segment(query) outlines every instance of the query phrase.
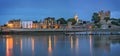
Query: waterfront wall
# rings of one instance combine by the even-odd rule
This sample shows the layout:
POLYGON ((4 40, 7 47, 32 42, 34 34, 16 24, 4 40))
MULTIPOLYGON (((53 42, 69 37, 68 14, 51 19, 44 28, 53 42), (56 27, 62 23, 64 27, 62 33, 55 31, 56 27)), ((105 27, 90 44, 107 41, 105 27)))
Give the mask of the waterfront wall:
POLYGON ((68 33, 64 33, 67 35, 120 35, 120 32, 70 32, 68 33))
POLYGON ((12 31, 17 32, 21 31, 19 32, 24 31, 29 31, 27 32, 32 31, 46 32, 54 32, 52 31, 57 32, 85 32, 89 31, 96 32, 120 32, 120 29, 66 29, 68 28, 60 29, 38 29, 40 28, 36 29, 30 28, 29 29, 25 28, 23 29, 5 29, 1 31, 4 32, 12 32, 10 31, 14 32, 12 31))
POLYGON ((95 35, 101 35, 99 34, 104 35, 120 35, 120 30, 118 29, 5 29, 7 30, 2 30, 0 33, 1 34, 75 34, 86 35, 84 34, 90 35, 88 34, 95 35))

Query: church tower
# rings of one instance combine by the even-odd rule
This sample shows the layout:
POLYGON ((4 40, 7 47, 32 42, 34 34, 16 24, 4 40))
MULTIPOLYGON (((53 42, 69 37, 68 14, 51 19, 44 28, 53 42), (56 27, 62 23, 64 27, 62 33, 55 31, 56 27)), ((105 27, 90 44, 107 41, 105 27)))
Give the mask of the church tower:
POLYGON ((78 16, 79 15, 75 14, 74 18, 76 21, 77 23, 78 21, 78 16))

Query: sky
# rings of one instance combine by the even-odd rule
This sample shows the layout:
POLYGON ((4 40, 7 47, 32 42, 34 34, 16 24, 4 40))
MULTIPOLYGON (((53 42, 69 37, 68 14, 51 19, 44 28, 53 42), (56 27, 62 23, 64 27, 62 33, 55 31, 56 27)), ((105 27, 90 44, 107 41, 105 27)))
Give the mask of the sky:
POLYGON ((9 20, 14 19, 29 20, 42 20, 47 17, 55 17, 57 19, 62 17, 66 19, 71 18, 73 18, 75 14, 77 14, 79 18, 79 19, 83 20, 90 21, 92 16, 93 12, 97 12, 103 10, 105 11, 110 10, 111 12, 111 17, 114 18, 120 18, 120 0, 0 0, 0 25, 2 25, 8 22, 9 20))

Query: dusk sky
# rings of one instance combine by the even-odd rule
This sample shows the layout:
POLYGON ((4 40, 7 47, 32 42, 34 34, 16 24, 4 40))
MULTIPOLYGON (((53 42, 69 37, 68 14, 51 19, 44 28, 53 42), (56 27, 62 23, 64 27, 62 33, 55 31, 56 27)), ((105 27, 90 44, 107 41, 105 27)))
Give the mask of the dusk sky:
POLYGON ((15 19, 28 20, 38 20, 42 19, 42 20, 47 17, 55 17, 57 19, 62 17, 66 19, 71 18, 73 18, 76 12, 78 15, 79 19, 84 20, 90 21, 91 19, 91 15, 92 17, 93 12, 97 12, 101 10, 108 11, 106 10, 110 10, 111 12, 111 17, 114 18, 112 17, 116 18, 120 18, 120 0, 0 0, 0 25, 3 25, 4 24, 11 19, 15 19))

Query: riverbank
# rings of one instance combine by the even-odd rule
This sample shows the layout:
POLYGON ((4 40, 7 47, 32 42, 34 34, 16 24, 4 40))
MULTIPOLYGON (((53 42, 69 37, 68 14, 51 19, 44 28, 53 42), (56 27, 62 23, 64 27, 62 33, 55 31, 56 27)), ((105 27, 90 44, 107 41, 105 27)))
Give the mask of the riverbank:
POLYGON ((68 33, 64 33, 67 35, 120 35, 120 32, 70 32, 68 33))
POLYGON ((48 34, 65 34, 66 35, 71 34, 84 35, 120 35, 120 30, 118 29, 8 29, 0 31, 0 34, 5 35, 6 34, 10 34, 23 35, 37 34, 39 35, 48 34))
POLYGON ((64 34, 64 32, 46 32, 34 31, 28 31, 30 32, 26 31, 13 31, 9 32, 0 32, 1 35, 12 35, 10 34, 15 35, 44 35, 49 34, 47 35, 51 34, 50 35, 56 34, 54 35, 64 34))
POLYGON ((12 35, 10 34, 14 35, 12 34, 17 35, 44 35, 48 34, 52 35, 50 34, 55 35, 63 34, 66 35, 120 35, 120 32, 88 32, 90 31, 86 32, 53 32, 55 31, 51 32, 47 32, 35 31, 28 31, 30 32, 26 31, 18 31, 20 32, 16 31, 11 31, 13 32, 0 32, 1 35, 12 35))

